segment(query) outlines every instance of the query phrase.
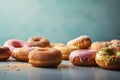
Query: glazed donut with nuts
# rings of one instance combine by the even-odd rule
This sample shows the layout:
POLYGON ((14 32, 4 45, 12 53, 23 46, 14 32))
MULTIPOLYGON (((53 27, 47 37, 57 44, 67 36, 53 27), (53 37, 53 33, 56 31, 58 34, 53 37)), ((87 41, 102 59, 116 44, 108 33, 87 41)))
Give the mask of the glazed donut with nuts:
POLYGON ((95 57, 96 62, 101 68, 113 70, 120 70, 120 51, 118 50, 116 50, 118 49, 112 46, 108 46, 110 47, 104 47, 99 50, 96 55, 96 59, 95 57))
POLYGON ((37 47, 39 48, 36 48, 29 53, 28 57, 29 59, 29 64, 30 62, 33 66, 38 67, 55 67, 60 64, 62 60, 62 56, 61 52, 57 49, 53 48, 47 48, 49 47, 43 48, 37 47))

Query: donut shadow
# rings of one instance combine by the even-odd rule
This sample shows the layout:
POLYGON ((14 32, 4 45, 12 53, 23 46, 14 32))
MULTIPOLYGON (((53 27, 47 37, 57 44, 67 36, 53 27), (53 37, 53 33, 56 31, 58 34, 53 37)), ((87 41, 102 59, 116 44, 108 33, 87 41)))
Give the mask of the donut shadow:
POLYGON ((97 64, 93 65, 86 65, 78 64, 80 65, 75 64, 71 64, 74 66, 79 67, 99 67, 97 64))
POLYGON ((57 70, 65 69, 69 68, 69 66, 64 64, 60 64, 56 66, 48 66, 44 67, 40 66, 33 66, 32 64, 33 67, 46 69, 59 69, 57 70))
POLYGON ((57 66, 57 68, 64 69, 68 69, 70 66, 66 64, 61 64, 57 66))
POLYGON ((7 59, 9 60, 0 60, 0 62, 16 62, 16 60, 11 60, 7 59))
POLYGON ((15 60, 17 59, 10 57, 12 58, 7 59, 9 60, 3 61, 1 62, 5 62, 12 63, 10 62, 15 63, 28 63, 28 61, 27 61, 15 60))
MULTIPOLYGON (((103 70, 116 71, 117 72, 118 71, 119 73, 120 69, 107 69, 107 68, 102 68, 101 66, 100 68, 102 68, 103 70)), ((99 67, 99 66, 98 66, 99 67)))

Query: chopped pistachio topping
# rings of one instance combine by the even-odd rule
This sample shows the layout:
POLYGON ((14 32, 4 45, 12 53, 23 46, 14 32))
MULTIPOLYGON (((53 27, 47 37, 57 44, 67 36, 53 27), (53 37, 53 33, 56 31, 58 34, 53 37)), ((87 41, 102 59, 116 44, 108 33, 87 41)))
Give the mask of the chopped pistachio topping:
POLYGON ((114 61, 113 57, 111 57, 110 56, 109 61, 114 61))

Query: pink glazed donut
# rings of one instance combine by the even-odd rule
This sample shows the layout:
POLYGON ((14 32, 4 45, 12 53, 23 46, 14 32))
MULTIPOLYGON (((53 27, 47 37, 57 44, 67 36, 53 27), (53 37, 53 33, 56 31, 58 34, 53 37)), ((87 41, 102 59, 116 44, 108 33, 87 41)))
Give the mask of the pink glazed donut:
POLYGON ((79 66, 96 66, 96 63, 95 58, 97 50, 74 50, 76 51, 72 51, 69 57, 69 61, 73 64, 79 66))
POLYGON ((24 41, 17 39, 11 39, 7 41, 6 41, 3 46, 5 46, 9 48, 10 50, 10 52, 12 52, 14 48, 19 48, 28 47, 28 46, 24 41))

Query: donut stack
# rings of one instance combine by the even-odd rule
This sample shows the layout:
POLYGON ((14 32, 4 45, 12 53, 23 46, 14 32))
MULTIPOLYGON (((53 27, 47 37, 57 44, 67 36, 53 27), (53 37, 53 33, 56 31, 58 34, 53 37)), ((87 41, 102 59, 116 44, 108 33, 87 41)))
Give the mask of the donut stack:
POLYGON ((36 67, 55 67, 61 64, 62 60, 69 60, 73 65, 80 66, 98 66, 105 69, 118 70, 120 69, 120 40, 116 39, 114 39, 110 41, 98 41, 92 42, 89 36, 85 35, 82 35, 78 37, 70 40, 65 44, 61 43, 51 43, 47 38, 40 36, 35 36, 31 37, 26 41, 25 41, 18 39, 11 39, 6 41, 3 46, 0 46, 0 61, 5 61, 9 59, 11 57, 18 61, 21 61, 28 62, 32 65, 36 67))

